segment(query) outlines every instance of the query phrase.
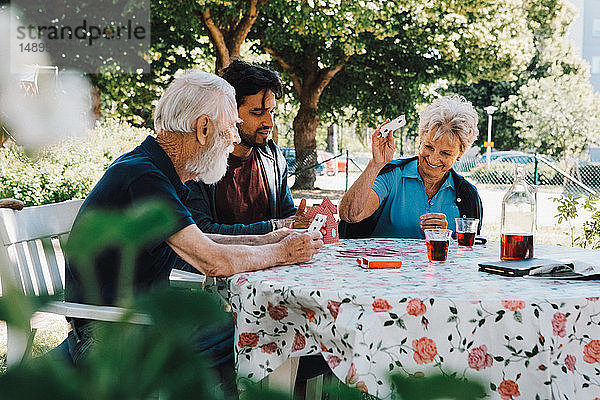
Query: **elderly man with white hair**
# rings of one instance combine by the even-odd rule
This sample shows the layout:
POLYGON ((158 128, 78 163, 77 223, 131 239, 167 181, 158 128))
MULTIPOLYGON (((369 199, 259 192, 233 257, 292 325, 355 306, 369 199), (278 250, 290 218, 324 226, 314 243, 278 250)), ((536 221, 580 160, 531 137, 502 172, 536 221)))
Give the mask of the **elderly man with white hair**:
POLYGON ((391 161, 396 150, 392 133, 382 138, 379 127, 372 135, 372 149, 373 157, 366 168, 340 201, 339 212, 343 221, 340 225, 340 237, 389 237, 424 238, 424 229, 439 227, 452 229, 447 223, 459 217, 478 218, 479 222, 478 233, 481 227, 482 215, 482 203, 476 188, 452 169, 455 163, 473 143, 478 135, 478 115, 471 103, 461 96, 454 95, 436 99, 420 114, 419 131, 420 147, 416 157, 391 161))
MULTIPOLYGON (((306 233, 284 229, 260 236, 228 236, 205 234, 198 228, 188 210, 183 204, 188 190, 183 182, 193 179, 199 179, 206 183, 215 183, 225 174, 229 154, 234 144, 240 141, 236 126, 239 121, 234 90, 226 81, 214 75, 198 71, 190 71, 171 82, 159 101, 154 112, 155 136, 148 136, 142 144, 114 161, 86 199, 75 221, 71 238, 76 235, 82 216, 92 209, 122 209, 134 206, 147 199, 159 199, 168 204, 176 217, 175 228, 165 232, 160 239, 144 248, 136 256, 133 283, 134 293, 139 294, 161 285, 167 285, 170 272, 178 255, 202 273, 209 276, 224 276, 310 260, 323 244, 320 232, 306 233)), ((65 300, 115 306, 117 300, 120 258, 117 249, 108 249, 93 261, 101 297, 93 301, 82 283, 83 269, 68 257, 65 300)), ((230 324, 204 333, 199 345, 201 350, 210 350, 208 355, 215 363, 225 364, 233 372, 233 328, 230 324), (224 354, 209 354, 216 345, 224 354)), ((87 353, 94 340, 94 320, 71 319, 72 330, 67 340, 73 361, 77 364, 87 353)))

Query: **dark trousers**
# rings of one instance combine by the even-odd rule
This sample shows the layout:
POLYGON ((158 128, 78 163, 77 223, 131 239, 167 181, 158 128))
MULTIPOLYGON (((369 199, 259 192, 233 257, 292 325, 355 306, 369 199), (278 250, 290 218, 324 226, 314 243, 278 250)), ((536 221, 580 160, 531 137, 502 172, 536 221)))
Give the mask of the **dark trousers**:
POLYGON ((94 334, 94 330, 97 329, 99 322, 93 321, 83 324, 79 324, 75 321, 70 321, 72 329, 69 333, 66 340, 68 345, 69 354, 74 365, 78 365, 80 361, 86 358, 89 352, 98 341, 98 340, 94 334))
POLYGON ((207 327, 199 328, 194 337, 194 350, 205 356, 209 362, 211 367, 217 372, 224 394, 231 396, 237 396, 236 377, 234 363, 234 325, 232 317, 229 313, 225 320, 214 323, 207 327))
MULTIPOLYGON (((234 324, 232 319, 229 315, 225 320, 198 329, 194 337, 193 350, 202 354, 206 357, 210 365, 218 375, 223 392, 231 396, 237 395, 237 390, 235 382, 234 353, 234 324)), ((98 341, 93 332, 101 322, 92 321, 78 327, 77 322, 72 322, 72 330, 66 339, 71 357, 75 365, 84 359, 98 341)), ((303 383, 307 380, 329 371, 329 367, 321 355, 301 357, 297 375, 297 381, 303 383)))
MULTIPOLYGON (((234 326, 232 318, 229 314, 225 320, 198 329, 194 336, 193 343, 193 351, 197 351, 203 355, 218 375, 223 392, 230 396, 237 396, 237 389, 235 383, 235 375, 233 351, 234 347, 234 326)), ((90 351, 98 341, 95 331, 102 322, 92 321, 80 325, 75 321, 71 321, 72 329, 66 340, 72 361, 76 365, 88 355, 90 351)))

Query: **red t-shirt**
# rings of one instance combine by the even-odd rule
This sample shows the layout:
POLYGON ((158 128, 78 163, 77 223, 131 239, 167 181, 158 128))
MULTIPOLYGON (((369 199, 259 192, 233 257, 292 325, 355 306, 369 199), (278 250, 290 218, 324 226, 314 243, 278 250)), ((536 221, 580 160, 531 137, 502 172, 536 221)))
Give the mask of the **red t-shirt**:
POLYGON ((271 219, 267 186, 264 170, 259 160, 257 150, 253 149, 250 155, 244 159, 231 154, 229 156, 227 173, 216 185, 215 191, 216 209, 219 223, 230 225, 235 224, 249 224, 271 219))

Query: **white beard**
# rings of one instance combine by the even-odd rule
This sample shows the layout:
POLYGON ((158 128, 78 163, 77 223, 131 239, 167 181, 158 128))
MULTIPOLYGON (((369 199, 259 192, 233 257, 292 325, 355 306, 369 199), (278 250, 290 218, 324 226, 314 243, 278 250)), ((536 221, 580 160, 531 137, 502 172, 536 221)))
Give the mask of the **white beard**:
POLYGON ((210 146, 210 147, 199 153, 192 159, 187 162, 186 167, 187 172, 197 176, 194 180, 203 182, 206 184, 212 184, 218 182, 225 174, 227 170, 229 153, 233 152, 233 145, 228 145, 226 140, 221 133, 216 140, 210 146))

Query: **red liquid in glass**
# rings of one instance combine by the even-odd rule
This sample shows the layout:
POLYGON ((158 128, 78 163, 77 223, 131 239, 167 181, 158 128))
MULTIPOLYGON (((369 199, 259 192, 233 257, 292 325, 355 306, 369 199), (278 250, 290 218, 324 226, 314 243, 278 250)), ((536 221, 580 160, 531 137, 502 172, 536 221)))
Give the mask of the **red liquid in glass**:
POLYGON ((500 256, 501 260, 516 260, 532 258, 533 256, 533 234, 501 234, 501 254, 500 256))
POLYGON ((430 261, 445 261, 447 257, 447 253, 448 247, 449 242, 447 240, 443 241, 435 240, 427 240, 426 243, 427 247, 427 251, 428 257, 430 261))
POLYGON ((456 232, 457 241, 459 246, 467 246, 472 247, 474 244, 476 233, 474 232, 456 232))

